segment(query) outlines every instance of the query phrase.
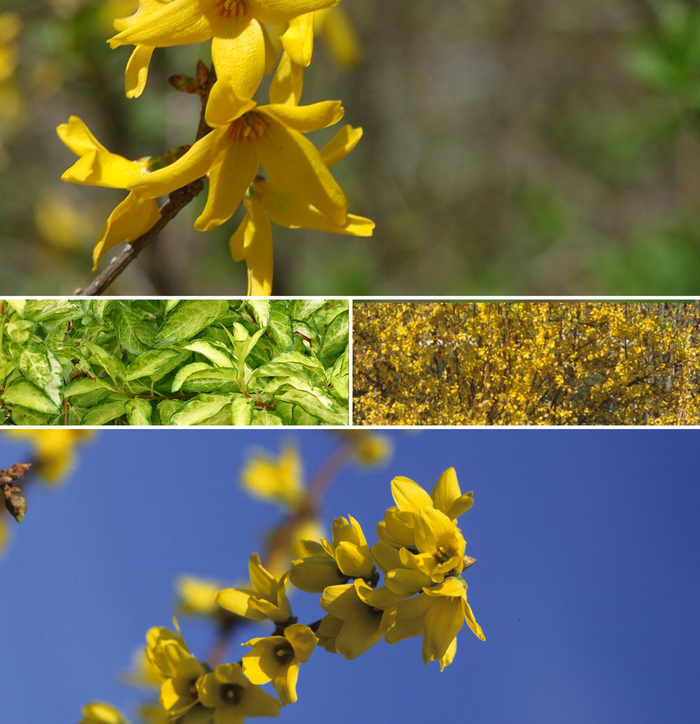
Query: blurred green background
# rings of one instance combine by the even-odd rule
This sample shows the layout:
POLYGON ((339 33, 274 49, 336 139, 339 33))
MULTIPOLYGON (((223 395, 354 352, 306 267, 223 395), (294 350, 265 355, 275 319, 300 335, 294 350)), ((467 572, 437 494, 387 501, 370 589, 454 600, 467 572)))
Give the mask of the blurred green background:
MULTIPOLYGON (((345 122, 363 126, 366 134, 355 151, 332 171, 351 200, 350 210, 376 220, 375 237, 363 239, 275 227, 275 295, 647 294, 693 295, 700 287, 700 2, 688 0, 453 0, 437 3, 420 0, 344 0, 342 5, 362 45, 362 60, 351 70, 335 60, 327 37, 319 34, 311 67, 306 71, 303 103, 340 98, 346 107, 345 122)), ((144 96, 128 101, 123 94, 123 73, 131 48, 108 49, 112 18, 131 13, 136 0, 3 0, 2 11, 15 11, 22 20, 19 30, 0 15, 0 288, 4 294, 68 294, 92 280, 90 253, 103 222, 125 192, 63 184, 59 176, 76 158, 57 138, 54 127, 76 113, 110 150, 130 158, 152 155, 193 139, 198 117, 198 99, 170 89, 166 75, 193 72, 197 57, 209 61, 209 43, 156 51, 144 96)), ((194 231, 191 224, 205 201, 205 194, 177 218, 110 289, 110 294, 221 295, 245 293, 245 268, 230 259, 227 241, 239 222, 241 211, 225 226, 209 234, 194 231)), ((332 131, 311 136, 320 147, 332 131)))

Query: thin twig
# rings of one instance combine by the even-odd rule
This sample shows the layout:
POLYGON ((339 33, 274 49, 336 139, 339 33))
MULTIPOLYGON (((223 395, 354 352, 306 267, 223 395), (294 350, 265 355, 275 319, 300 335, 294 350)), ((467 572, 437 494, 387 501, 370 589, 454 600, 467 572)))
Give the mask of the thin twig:
MULTIPOLYGON (((104 293, 109 286, 129 265, 158 233, 188 204, 202 191, 204 184, 201 178, 181 188, 170 193, 166 202, 159 210, 161 217, 152 228, 134 240, 130 242, 87 287, 76 292, 77 296, 98 296, 104 293)), ((201 94, 201 109, 199 123, 195 141, 200 140, 213 129, 206 124, 205 115, 207 101, 212 87, 216 80, 215 70, 212 66, 207 75, 206 83, 201 94)))

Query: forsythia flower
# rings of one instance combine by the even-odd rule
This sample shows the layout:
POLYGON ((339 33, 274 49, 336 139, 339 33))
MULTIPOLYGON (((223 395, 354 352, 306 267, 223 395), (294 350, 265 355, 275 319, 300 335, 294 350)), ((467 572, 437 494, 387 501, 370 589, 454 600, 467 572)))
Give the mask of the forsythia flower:
POLYGON ((300 456, 297 447, 291 444, 286 444, 277 459, 264 452, 260 452, 250 459, 242 473, 243 485, 249 492, 257 497, 275 502, 287 508, 295 506, 304 495, 303 475, 300 456))
MULTIPOLYGON (((485 640, 484 634, 475 619, 466 597, 466 582, 460 577, 449 577, 442 583, 436 586, 424 588, 422 594, 397 604, 395 624, 386 636, 387 643, 392 644, 409 637, 423 635, 423 660, 426 665, 432 660, 441 660, 449 654, 451 645, 465 622, 479 639, 485 640)), ((441 668, 450 662, 451 658, 441 668)))
POLYGON ((177 630, 177 634, 166 628, 160 627, 151 628, 147 633, 146 657, 153 670, 163 678, 160 696, 160 703, 172 717, 180 716, 196 705, 198 701, 195 683, 205 672, 204 666, 189 652, 176 621, 174 621, 177 630))
MULTIPOLYGON (((80 159, 62 175, 62 180, 74 183, 125 189, 138 178, 148 174, 152 161, 148 159, 130 161, 116 154, 110 153, 92 134, 82 120, 75 116, 71 116, 68 123, 58 126, 57 131, 60 138, 80 159)), ((160 212, 154 198, 146 198, 132 191, 113 211, 102 230, 93 251, 94 271, 107 251, 123 241, 132 241, 153 227, 161 217, 160 212)), ((168 188, 162 193, 168 193, 176 189, 177 185, 168 188)))
POLYGON ((192 615, 217 615, 220 611, 215 601, 216 593, 223 587, 220 581, 202 579, 191 576, 180 576, 175 583, 178 595, 177 609, 180 613, 192 615))
POLYGON ((373 589, 361 579, 356 579, 354 583, 327 587, 320 600, 320 606, 331 615, 325 617, 319 629, 319 637, 327 650, 342 654, 347 659, 354 659, 376 644, 392 627, 396 618, 396 602, 401 599, 385 588, 373 589))
POLYGON ((254 181, 261 163, 270 179, 278 188, 295 193, 314 206, 335 225, 342 226, 347 222, 348 201, 344 193, 330 173, 318 151, 302 134, 332 125, 342 118, 343 110, 339 101, 327 101, 305 106, 275 104, 257 106, 233 122, 217 128, 199 140, 180 158, 169 166, 134 179, 127 187, 144 198, 154 198, 187 184, 209 173, 209 192, 205 209, 195 222, 195 228, 204 231, 211 230, 228 220, 241 202, 248 186, 254 181))
POLYGON ((297 16, 336 4, 339 0, 174 0, 158 7, 151 3, 108 42, 114 48, 128 43, 153 48, 205 41, 212 37, 212 57, 218 79, 211 92, 206 111, 206 122, 212 126, 222 125, 234 120, 254 106, 252 99, 262 79, 266 66, 266 43, 262 23, 285 23, 297 16))
MULTIPOLYGON (((242 199, 247 212, 229 243, 232 256, 236 261, 246 261, 248 269, 248 295, 267 296, 271 293, 273 270, 271 221, 288 228, 304 228, 355 236, 371 236, 375 225, 370 219, 352 214, 347 214, 345 223, 341 225, 332 222, 314 206, 296 193, 278 188, 273 182, 258 175, 242 199)), ((345 156, 356 144, 362 134, 362 129, 356 129, 346 125, 319 154, 328 168, 345 156)))
POLYGON ((206 707, 215 709, 214 716, 214 724, 243 724, 246 717, 275 717, 279 715, 280 702, 259 687, 252 684, 244 675, 238 663, 216 665, 214 672, 204 675, 197 683, 197 693, 202 704, 206 707))
POLYGON ((82 712, 83 717, 78 724, 130 724, 128 721, 117 709, 110 705, 102 702, 93 702, 83 707, 82 712))
POLYGON ((283 705, 297 702, 296 685, 300 664, 308 661, 318 641, 312 630, 307 625, 293 624, 284 629, 283 635, 252 639, 243 645, 254 647, 242 658, 242 667, 244 675, 254 684, 262 685, 271 681, 283 705))
POLYGON ((349 521, 342 517, 336 518, 333 522, 333 528, 332 543, 330 544, 322 537, 321 544, 325 553, 333 558, 336 562, 339 570, 345 575, 351 578, 371 578, 374 573, 374 565, 370 551, 359 523, 349 515, 349 521))
POLYGON ((237 615, 256 620, 269 619, 276 623, 286 623, 292 616, 291 607, 285 592, 285 586, 290 574, 285 574, 278 580, 262 566, 258 553, 253 553, 250 558, 249 565, 250 579, 253 585, 253 589, 239 589, 231 588, 222 590, 218 592, 215 599, 217 604, 223 608, 237 615))

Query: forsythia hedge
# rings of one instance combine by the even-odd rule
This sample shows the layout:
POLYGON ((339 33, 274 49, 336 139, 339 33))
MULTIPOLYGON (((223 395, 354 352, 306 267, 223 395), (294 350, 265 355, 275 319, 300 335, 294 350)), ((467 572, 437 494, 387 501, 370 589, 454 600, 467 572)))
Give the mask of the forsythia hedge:
POLYGON ((354 411, 357 424, 477 424, 481 425, 514 424, 599 424, 699 424, 700 416, 698 389, 700 378, 700 303, 562 303, 365 303, 354 307, 354 411))

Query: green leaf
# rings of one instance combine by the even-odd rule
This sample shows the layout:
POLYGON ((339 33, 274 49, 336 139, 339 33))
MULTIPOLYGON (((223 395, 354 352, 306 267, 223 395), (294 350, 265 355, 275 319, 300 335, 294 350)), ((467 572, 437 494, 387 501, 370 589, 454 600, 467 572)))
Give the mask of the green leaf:
POLYGON ((215 340, 210 340, 202 338, 194 341, 184 346, 184 348, 202 355, 211 361, 216 367, 237 368, 236 360, 226 346, 222 343, 215 340))
POLYGON ((182 388, 183 392, 187 393, 212 392, 226 393, 229 392, 240 392, 241 390, 238 378, 238 373, 233 369, 227 368, 210 369, 192 373, 184 382, 182 388))
POLYGON ((180 400, 164 400, 158 403, 157 407, 152 419, 153 419, 154 424, 168 425, 171 417, 180 408, 186 403, 180 400))
POLYGON ((349 411, 336 405, 335 401, 323 390, 316 388, 310 391, 297 389, 289 384, 278 389, 275 394, 275 399, 296 404, 303 408, 307 413, 319 418, 326 424, 333 425, 349 425, 349 411))
POLYGON ((263 425, 266 426, 280 426, 284 424, 282 420, 274 411, 266 410, 259 410, 255 409, 253 415, 253 419, 251 424, 257 426, 263 425))
POLYGON ((6 302, 20 317, 24 317, 24 312, 27 301, 25 300, 11 299, 7 299, 6 302))
POLYGON ((349 336, 349 312, 345 311, 335 317, 329 326, 324 336, 322 348, 318 355, 323 364, 326 366, 333 364, 339 355, 343 353, 344 349, 348 346, 349 336))
POLYGON ((349 397, 349 348, 346 347, 345 351, 336 361, 330 373, 330 379, 334 392, 346 401, 349 397))
POLYGON ((299 352, 286 352, 277 356, 267 364, 262 365, 253 371, 253 377, 259 377, 287 375, 298 367, 307 368, 316 373, 322 381, 325 381, 325 369, 319 360, 314 357, 307 356, 299 352))
POLYGON ((151 425, 151 417, 153 409, 149 401, 142 398, 134 398, 125 404, 125 411, 130 426, 142 425, 141 426, 151 425))
POLYGON ((2 398, 6 404, 19 405, 39 412, 51 414, 59 414, 61 409, 40 389, 30 382, 26 381, 20 381, 7 388, 3 394, 2 398))
POLYGON ((180 302, 180 299, 168 299, 165 306, 164 315, 167 316, 173 311, 180 302))
POLYGON ((105 324, 105 315, 109 307, 113 304, 113 300, 105 299, 101 299, 95 300, 90 300, 85 314, 96 319, 101 324, 105 324))
POLYGON ((125 396, 122 399, 106 401, 91 408, 83 418, 81 424, 85 425, 100 426, 119 418, 123 416, 125 412, 125 406, 131 399, 125 396))
POLYGON ((34 324, 29 320, 22 320, 21 319, 7 322, 4 327, 5 334, 12 340, 19 343, 25 343, 30 337, 34 324))
POLYGON ((164 345, 191 339, 204 329, 225 316, 229 309, 227 300, 186 300, 179 303, 177 307, 157 332, 154 342, 155 345, 164 345))
POLYGON ((185 403, 170 419, 168 425, 193 425, 214 415, 223 407, 231 402, 231 396, 213 395, 202 393, 195 398, 185 403))
POLYGON ((293 328, 292 319, 288 309, 282 304, 278 302, 273 302, 271 318, 267 330, 274 340, 279 349, 283 351, 292 351, 294 344, 293 328))
POLYGON ((140 355, 131 362, 126 370, 126 379, 129 381, 144 377, 149 377, 155 375, 169 362, 174 358, 180 356, 180 351, 175 349, 157 349, 151 350, 140 355))
POLYGON ((295 300, 290 303, 289 308, 291 316, 294 320, 304 321, 313 315, 314 312, 321 308, 327 303, 326 300, 295 300))
POLYGON ((48 423, 49 415, 45 413, 41 413, 18 405, 12 408, 11 413, 12 420, 16 426, 30 426, 45 425, 48 423))
POLYGON ((62 384, 60 363, 48 349, 40 342, 29 341, 24 344, 12 342, 8 345, 8 350, 16 367, 23 373, 26 378, 38 387, 43 389, 56 405, 61 405, 60 388, 62 384))
POLYGON ((112 391, 116 391, 105 380, 104 378, 91 379, 86 377, 82 377, 77 379, 65 387, 63 393, 64 397, 68 398, 74 395, 80 395, 102 389, 109 389, 112 391))
POLYGON ((245 361, 253 348, 259 339, 264 333, 265 329, 260 329, 251 336, 243 325, 236 322, 233 326, 233 342, 235 354, 238 360, 239 378, 243 379, 245 361))
POLYGON ((257 326, 261 329, 266 329, 269 325, 272 309, 272 303, 268 300, 258 300, 250 299, 245 302, 245 305, 251 307, 254 311, 257 326))
POLYGON ((214 371, 213 367, 207 363, 203 362, 194 362, 180 368, 174 378, 171 387, 171 392, 174 393, 180 390, 183 384, 188 377, 194 373, 205 370, 214 371))
POLYGON ((233 399, 231 406, 232 421, 231 424, 237 426, 247 426, 252 425, 255 400, 251 398, 249 399, 242 396, 238 396, 233 399))
POLYGON ((126 369, 124 363, 117 356, 98 345, 92 342, 87 341, 83 343, 83 348, 89 351, 89 363, 101 366, 107 373, 116 385, 120 382, 124 381, 126 377, 126 369))
POLYGON ((139 355, 144 353, 149 350, 141 341, 137 334, 137 330, 145 315, 144 311, 128 309, 121 306, 115 306, 110 310, 110 315, 114 328, 115 334, 121 346, 129 352, 135 355, 139 355))

